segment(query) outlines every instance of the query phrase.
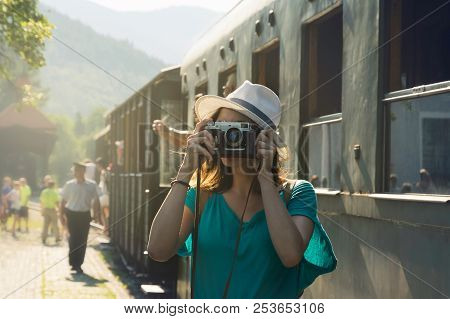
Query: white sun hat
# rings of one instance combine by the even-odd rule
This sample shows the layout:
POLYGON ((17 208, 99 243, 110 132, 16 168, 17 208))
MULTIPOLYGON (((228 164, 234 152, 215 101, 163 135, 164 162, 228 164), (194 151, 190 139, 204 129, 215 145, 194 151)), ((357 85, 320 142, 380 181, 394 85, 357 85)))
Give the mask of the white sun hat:
MULTIPOLYGON (((276 133, 281 117, 281 110, 280 101, 277 95, 270 89, 262 85, 250 83, 247 79, 243 84, 225 98, 212 95, 206 95, 199 98, 195 104, 195 113, 200 120, 210 117, 221 108, 226 108, 234 110, 241 113, 251 119, 263 129, 272 128, 276 133)), ((277 133, 273 136, 280 147, 283 144, 277 133)))

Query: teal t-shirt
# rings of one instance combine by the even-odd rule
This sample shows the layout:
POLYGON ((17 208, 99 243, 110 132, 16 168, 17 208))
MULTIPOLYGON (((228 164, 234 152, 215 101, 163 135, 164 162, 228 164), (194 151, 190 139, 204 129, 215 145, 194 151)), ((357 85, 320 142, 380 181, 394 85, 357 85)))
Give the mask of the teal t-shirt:
MULTIPOLYGON (((315 225, 309 244, 299 265, 288 269, 283 265, 276 252, 271 240, 264 210, 257 212, 249 221, 244 223, 235 266, 228 294, 228 298, 296 298, 320 275, 333 271, 336 267, 337 261, 330 241, 317 216, 317 201, 315 191, 310 183, 300 179, 293 186, 291 198, 287 205, 288 211, 291 216, 302 215, 311 219, 315 225)), ((206 203, 200 220, 198 245, 195 298, 222 298, 224 289, 231 267, 239 224, 239 219, 226 202, 222 194, 213 193, 206 203)), ((191 234, 177 253, 182 256, 192 255, 192 238, 191 234)), ((193 213, 195 209, 195 189, 191 188, 187 193, 185 204, 193 213)), ((279 194, 283 199, 283 190, 279 194)))

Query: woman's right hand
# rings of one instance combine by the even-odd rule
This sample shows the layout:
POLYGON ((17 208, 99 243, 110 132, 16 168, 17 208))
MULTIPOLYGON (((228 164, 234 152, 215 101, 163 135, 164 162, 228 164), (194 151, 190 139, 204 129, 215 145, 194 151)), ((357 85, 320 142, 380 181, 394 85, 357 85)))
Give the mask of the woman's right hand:
POLYGON ((209 161, 212 161, 214 152, 215 144, 214 139, 211 133, 204 129, 207 124, 214 121, 210 118, 206 118, 198 123, 195 128, 194 133, 188 137, 187 141, 187 145, 186 154, 180 169, 179 173, 184 177, 189 180, 193 173, 198 167, 201 156, 209 161))

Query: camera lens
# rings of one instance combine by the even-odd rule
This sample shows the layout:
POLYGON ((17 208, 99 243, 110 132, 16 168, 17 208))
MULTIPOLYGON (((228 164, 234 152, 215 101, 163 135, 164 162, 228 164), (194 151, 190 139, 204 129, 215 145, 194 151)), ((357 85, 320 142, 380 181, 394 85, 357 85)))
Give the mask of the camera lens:
POLYGON ((228 129, 225 135, 226 143, 228 147, 239 147, 241 143, 243 136, 241 130, 240 130, 237 128, 231 128, 229 129, 228 129))

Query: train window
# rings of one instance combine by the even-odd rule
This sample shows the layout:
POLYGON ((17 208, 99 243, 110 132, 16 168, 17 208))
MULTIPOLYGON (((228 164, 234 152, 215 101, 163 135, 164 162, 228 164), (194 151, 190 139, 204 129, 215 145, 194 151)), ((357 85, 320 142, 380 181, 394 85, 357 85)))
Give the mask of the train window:
POLYGON ((385 63, 386 153, 387 160, 384 190, 394 193, 416 193, 450 195, 450 190, 450 101, 450 59, 450 44, 448 40, 450 36, 450 7, 444 0, 428 1, 411 0, 411 1, 394 0, 386 2, 386 40, 390 40, 385 50, 385 63))
POLYGON ((342 134, 342 122, 341 106, 342 82, 341 78, 343 38, 342 29, 342 7, 340 6, 326 13, 321 13, 319 17, 311 20, 305 25, 303 34, 304 48, 302 59, 302 83, 301 116, 302 127, 300 143, 300 163, 304 177, 309 179, 314 187, 330 189, 340 189, 340 169, 342 134))
POLYGON ((151 124, 143 123, 138 123, 138 168, 139 172, 149 172, 154 168, 157 163, 153 157, 155 155, 154 148, 156 147, 156 143, 157 139, 153 130, 151 124))
POLYGON ((318 117, 341 112, 342 81, 341 77, 342 67, 343 36, 342 13, 342 7, 339 7, 311 22, 306 24, 304 30, 305 48, 302 60, 302 97, 302 117, 308 121, 318 117))
POLYGON ((315 121, 307 124, 302 127, 302 132, 301 159, 301 163, 303 163, 303 171, 315 188, 322 188, 335 190, 340 188, 340 176, 341 172, 340 168, 342 133, 342 128, 341 113, 317 118, 315 121))
MULTIPOLYGON (((420 97, 415 97, 413 90, 404 90, 404 98, 391 96, 395 94, 388 95, 387 101, 388 117, 388 146, 389 162, 386 183, 386 187, 389 192, 398 193, 450 194, 450 93, 442 93, 420 97)), ((447 88, 450 88, 450 82, 447 82, 447 88)))
MULTIPOLYGON (((181 154, 179 154, 179 149, 172 145, 165 139, 160 139, 160 157, 159 166, 160 172, 160 186, 166 186, 170 185, 171 179, 175 177, 178 169, 181 164, 181 154)), ((170 127, 177 129, 182 129, 181 124, 182 126, 183 112, 183 100, 175 100, 163 99, 161 102, 161 120, 170 127)))
POLYGON ((200 95, 200 96, 208 94, 208 82, 204 82, 195 87, 195 95, 196 97, 200 95))
POLYGON ((280 58, 279 41, 280 40, 276 39, 266 45, 262 48, 253 53, 253 82, 264 85, 268 87, 278 95, 279 95, 279 76, 280 58))
POLYGON ((234 66, 220 73, 219 74, 218 95, 221 96, 225 97, 236 89, 236 66, 234 66))
POLYGON ((386 59, 385 68, 386 82, 385 92, 389 92, 450 80, 450 31, 450 7, 445 0, 426 1, 416 0, 409 1, 401 0, 388 0, 386 4, 385 18, 387 24, 385 37, 387 42, 385 54, 386 59))

